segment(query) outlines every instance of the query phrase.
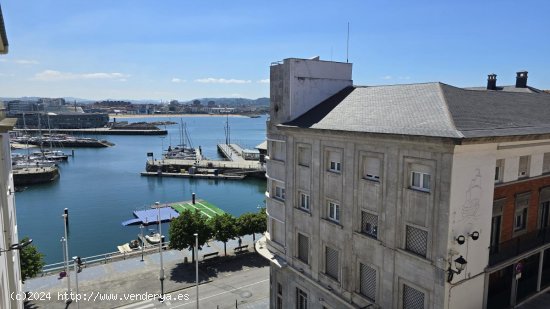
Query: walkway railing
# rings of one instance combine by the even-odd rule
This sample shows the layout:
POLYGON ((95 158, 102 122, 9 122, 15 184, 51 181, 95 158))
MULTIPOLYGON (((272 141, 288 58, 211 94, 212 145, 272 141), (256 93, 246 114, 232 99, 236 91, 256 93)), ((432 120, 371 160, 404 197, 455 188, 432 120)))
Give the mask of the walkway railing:
MULTIPOLYGON (((80 257, 85 267, 86 266, 97 264, 106 264, 113 261, 124 260, 131 257, 140 256, 142 252, 142 249, 137 249, 130 252, 126 252, 122 253, 118 251, 101 254, 87 257, 80 257)), ((65 262, 59 262, 57 263, 49 264, 44 266, 41 273, 42 276, 55 272, 64 270, 65 266, 65 262)), ((159 248, 159 245, 146 245, 143 249, 143 254, 148 254, 158 252, 159 248)), ((169 248, 169 242, 165 242, 162 247, 164 250, 169 248)), ((69 263, 72 271, 74 262, 71 256, 69 263)))

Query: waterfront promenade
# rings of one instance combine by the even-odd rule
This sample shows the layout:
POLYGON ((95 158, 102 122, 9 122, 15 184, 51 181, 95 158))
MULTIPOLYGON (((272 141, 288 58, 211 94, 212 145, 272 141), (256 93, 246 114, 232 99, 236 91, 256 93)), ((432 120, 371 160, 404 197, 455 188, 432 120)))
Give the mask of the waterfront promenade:
MULTIPOLYGON (((180 307, 184 307, 195 301, 195 265, 191 263, 191 255, 190 251, 165 250, 162 254, 165 272, 164 293, 170 293, 170 298, 163 303, 156 301, 154 295, 160 293, 159 271, 160 267, 160 255, 158 251, 152 254, 145 255, 143 263, 140 254, 129 259, 86 266, 78 275, 78 294, 81 299, 79 303, 73 301, 67 308, 112 308, 129 305, 134 308, 162 308, 180 307), (186 256, 189 263, 183 263, 186 256), (144 306, 139 305, 142 301, 144 306)), ((237 240, 228 241, 228 257, 223 257, 223 243, 214 241, 203 247, 199 254, 199 276, 201 287, 204 291, 205 301, 209 304, 217 301, 221 308, 238 303, 241 309, 247 304, 259 303, 264 304, 269 294, 269 263, 254 252, 254 246, 251 235, 242 238, 242 245, 248 249, 237 253, 233 249, 239 245, 237 240), (204 256, 216 252, 221 256, 203 262, 204 256), (208 291, 215 294, 207 297, 208 291), (214 286, 207 287, 210 281, 214 286), (220 292, 221 287, 225 292, 220 292), (241 290, 239 283, 243 285, 241 290)), ((67 291, 67 278, 60 279, 58 273, 26 280, 23 290, 40 299, 27 302, 25 308, 66 308, 64 296, 67 291)), ((72 292, 76 294, 76 277, 72 267, 70 281, 72 292)))

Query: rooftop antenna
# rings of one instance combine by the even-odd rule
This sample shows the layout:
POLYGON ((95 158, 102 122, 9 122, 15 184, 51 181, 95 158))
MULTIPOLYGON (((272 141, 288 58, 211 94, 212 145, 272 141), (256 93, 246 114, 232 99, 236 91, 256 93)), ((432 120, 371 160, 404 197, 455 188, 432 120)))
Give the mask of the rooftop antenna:
POLYGON ((346 63, 350 62, 349 61, 349 23, 348 21, 347 34, 347 42, 346 59, 346 63))

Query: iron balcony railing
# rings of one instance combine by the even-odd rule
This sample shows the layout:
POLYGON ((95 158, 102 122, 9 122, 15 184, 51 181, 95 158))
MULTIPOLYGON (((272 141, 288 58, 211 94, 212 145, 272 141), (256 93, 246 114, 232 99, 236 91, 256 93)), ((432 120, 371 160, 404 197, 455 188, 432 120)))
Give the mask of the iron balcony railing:
POLYGON ((529 251, 550 243, 550 228, 544 228, 518 236, 512 239, 490 247, 489 266, 492 266, 512 258, 529 251))

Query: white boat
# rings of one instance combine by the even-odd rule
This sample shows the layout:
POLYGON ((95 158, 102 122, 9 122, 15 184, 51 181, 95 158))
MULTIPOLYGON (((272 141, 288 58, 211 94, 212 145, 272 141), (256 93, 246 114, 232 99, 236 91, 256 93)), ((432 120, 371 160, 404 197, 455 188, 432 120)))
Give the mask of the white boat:
POLYGON ((145 239, 151 244, 157 244, 161 241, 161 237, 160 233, 156 232, 151 232, 150 234, 145 236, 145 239))

